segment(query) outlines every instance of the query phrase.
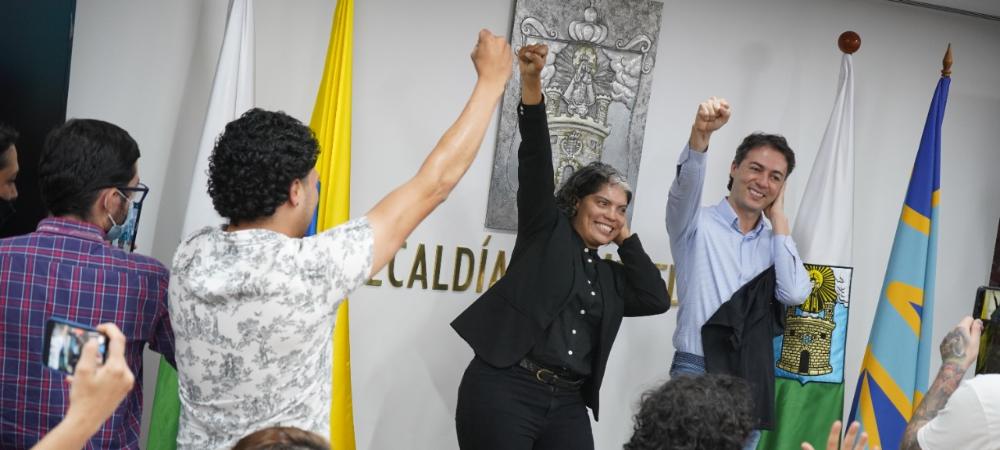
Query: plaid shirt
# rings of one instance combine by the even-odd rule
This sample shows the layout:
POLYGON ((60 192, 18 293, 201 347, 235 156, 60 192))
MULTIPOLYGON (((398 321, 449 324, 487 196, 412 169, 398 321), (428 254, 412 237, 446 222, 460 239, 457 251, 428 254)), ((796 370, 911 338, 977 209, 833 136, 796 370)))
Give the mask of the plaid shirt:
POLYGON ((41 221, 34 233, 0 240, 0 449, 28 449, 62 420, 69 405, 69 386, 59 373, 44 366, 42 360, 43 336, 47 320, 53 316, 92 326, 111 321, 121 328, 127 339, 125 358, 138 383, 110 418, 87 444, 86 449, 128 448, 138 450, 142 407, 142 359, 144 344, 163 355, 174 365, 174 342, 167 309, 168 272, 162 264, 150 257, 124 252, 105 243, 104 232, 94 225, 64 218, 48 218, 41 221))

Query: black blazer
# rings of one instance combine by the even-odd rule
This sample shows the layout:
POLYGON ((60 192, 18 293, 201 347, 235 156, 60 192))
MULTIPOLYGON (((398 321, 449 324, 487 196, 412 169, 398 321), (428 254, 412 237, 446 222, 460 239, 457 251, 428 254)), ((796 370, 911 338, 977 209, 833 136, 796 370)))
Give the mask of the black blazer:
MULTIPOLYGON (((553 194, 554 188, 552 155, 544 103, 537 105, 520 105, 518 111, 522 140, 518 153, 518 232, 508 270, 504 276, 452 322, 452 326, 482 360, 493 366, 503 368, 513 366, 525 357, 571 298, 574 284, 573 265, 581 260, 581 248, 574 240, 574 230, 569 219, 557 208, 553 194)), ((618 252, 623 264, 600 259, 597 269, 604 302, 598 344, 593 354, 592 373, 582 389, 583 399, 598 419, 599 392, 610 351, 623 317, 661 314, 669 309, 670 297, 659 271, 645 252, 636 234, 622 242, 618 252)))
POLYGON ((722 304, 701 328, 706 370, 709 373, 725 374, 742 378, 750 384, 759 429, 772 429, 774 414, 774 363, 773 337, 783 334, 785 307, 775 299, 775 267, 771 266, 735 292, 730 300, 722 304))

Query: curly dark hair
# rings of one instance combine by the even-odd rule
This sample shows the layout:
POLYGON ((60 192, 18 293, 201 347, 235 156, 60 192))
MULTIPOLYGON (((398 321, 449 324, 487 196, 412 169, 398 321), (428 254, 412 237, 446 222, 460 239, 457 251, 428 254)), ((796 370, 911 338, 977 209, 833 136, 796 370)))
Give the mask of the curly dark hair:
POLYGON ((319 145, 312 131, 300 121, 280 111, 268 111, 255 108, 246 112, 238 119, 227 124, 223 133, 219 136, 209 161, 208 191, 217 212, 234 224, 238 224, 273 215, 277 208, 288 200, 290 184, 297 179, 304 179, 316 164, 319 151, 319 145))
POLYGON ((6 168, 7 164, 7 159, 5 156, 6 152, 15 144, 19 136, 18 132, 11 127, 3 123, 0 123, 0 170, 6 168))
POLYGON ((555 195, 556 206, 569 218, 576 216, 576 204, 585 197, 596 192, 606 184, 619 184, 625 191, 629 205, 633 195, 632 190, 624 176, 612 166, 599 161, 595 161, 573 172, 558 190, 555 195))
POLYGON ((635 416, 634 433, 628 443, 624 445, 624 450, 712 450, 741 449, 755 426, 750 388, 744 380, 727 375, 707 374, 699 376, 681 376, 643 394, 639 411, 635 416))
POLYGON ((323 437, 311 432, 292 427, 275 426, 257 431, 240 439, 233 448, 233 450, 328 450, 331 446, 323 437))
POLYGON ((101 189, 116 186, 126 186, 136 174, 136 162, 140 156, 138 145, 128 132, 114 124, 94 119, 72 119, 48 133, 39 161, 38 176, 41 197, 49 212, 56 216, 73 216, 87 219, 101 189))
MULTIPOLYGON (((794 153, 783 136, 775 134, 768 134, 760 132, 755 132, 745 137, 738 147, 734 156, 733 164, 738 166, 746 157, 751 150, 761 147, 770 147, 778 151, 785 157, 787 164, 786 178, 791 174, 795 166, 795 157, 794 153)), ((727 186, 728 191, 732 189, 733 180, 730 176, 727 186)))

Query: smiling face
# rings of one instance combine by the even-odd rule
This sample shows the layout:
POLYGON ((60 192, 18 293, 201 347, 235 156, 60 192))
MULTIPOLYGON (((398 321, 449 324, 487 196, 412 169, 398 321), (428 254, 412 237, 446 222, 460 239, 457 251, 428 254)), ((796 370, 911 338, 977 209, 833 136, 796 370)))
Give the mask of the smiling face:
POLYGON ((788 164, 784 155, 773 147, 767 146, 762 146, 750 150, 738 165, 734 163, 731 167, 730 175, 733 179, 733 183, 729 198, 730 203, 737 212, 749 213, 758 215, 771 205, 783 187, 787 173, 788 164))
POLYGON ((605 183, 597 191, 582 198, 576 203, 576 213, 572 220, 573 227, 583 240, 585 245, 590 248, 596 248, 609 243, 618 235, 625 222, 625 216, 628 205, 628 196, 624 188, 619 184, 605 183))

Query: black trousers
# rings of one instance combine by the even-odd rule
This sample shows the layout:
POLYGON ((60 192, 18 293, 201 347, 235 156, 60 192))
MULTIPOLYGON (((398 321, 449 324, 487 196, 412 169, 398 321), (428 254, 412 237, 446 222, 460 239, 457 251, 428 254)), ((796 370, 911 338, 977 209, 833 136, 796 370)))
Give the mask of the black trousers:
POLYGON ((459 445, 462 450, 594 450, 594 444, 589 416, 579 389, 558 388, 539 382, 531 372, 519 366, 504 368, 494 368, 477 357, 469 363, 459 387, 456 416, 456 425, 459 445))

